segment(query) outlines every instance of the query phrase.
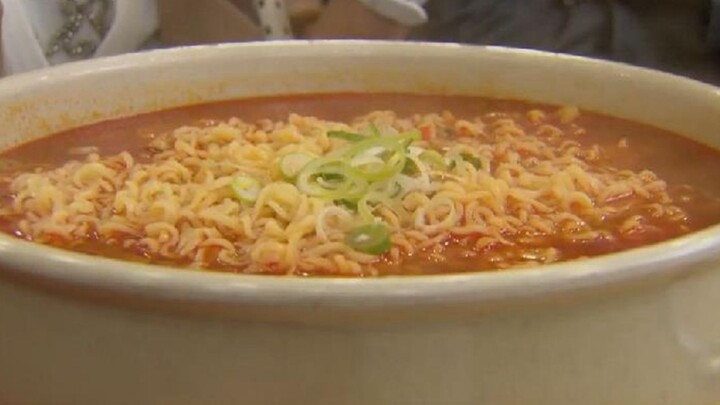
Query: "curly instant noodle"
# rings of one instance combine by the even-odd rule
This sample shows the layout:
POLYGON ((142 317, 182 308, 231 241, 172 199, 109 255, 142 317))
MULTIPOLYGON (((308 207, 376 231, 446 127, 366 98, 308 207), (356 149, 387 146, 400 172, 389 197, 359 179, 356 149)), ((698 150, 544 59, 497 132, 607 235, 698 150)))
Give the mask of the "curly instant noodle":
POLYGON ((0 211, 0 217, 12 218, 21 238, 64 246, 98 241, 133 253, 205 267, 255 273, 364 276, 381 274, 384 267, 401 274, 403 264, 423 260, 442 266, 450 250, 471 260, 482 255, 490 257, 495 268, 560 261, 567 258, 561 246, 606 242, 651 232, 661 224, 683 230, 686 213, 671 200, 665 182, 650 171, 633 171, 608 165, 599 146, 581 146, 583 130, 572 123, 580 111, 569 106, 553 114, 531 109, 521 121, 504 114, 490 114, 466 121, 447 113, 399 117, 391 111, 377 111, 347 123, 291 114, 285 122, 246 122, 235 118, 207 125, 185 126, 148 141, 149 158, 140 159, 128 152, 102 157, 92 150, 81 160, 68 162, 59 167, 16 174, 9 185, 14 201, 0 211))

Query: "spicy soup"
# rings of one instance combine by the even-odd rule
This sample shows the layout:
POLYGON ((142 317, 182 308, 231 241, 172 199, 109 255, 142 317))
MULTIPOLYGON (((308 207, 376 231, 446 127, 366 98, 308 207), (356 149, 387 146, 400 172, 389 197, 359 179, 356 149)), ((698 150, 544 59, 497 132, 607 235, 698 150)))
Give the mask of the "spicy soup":
POLYGON ((82 127, 17 146, 0 154, 0 230, 16 237, 86 253, 151 263, 242 273, 349 276, 429 274, 506 269, 590 257, 659 242, 720 222, 720 153, 681 136, 649 126, 565 107, 480 98, 386 94, 336 94, 249 99, 166 110, 82 127))

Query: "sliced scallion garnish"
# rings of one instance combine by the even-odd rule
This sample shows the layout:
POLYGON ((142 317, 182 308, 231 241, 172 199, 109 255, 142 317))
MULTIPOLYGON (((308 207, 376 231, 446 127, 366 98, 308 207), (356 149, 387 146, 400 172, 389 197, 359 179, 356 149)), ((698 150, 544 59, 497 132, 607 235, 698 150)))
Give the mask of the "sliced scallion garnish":
POLYGON ((412 175, 420 173, 420 169, 415 161, 411 158, 407 159, 401 172, 404 174, 408 175, 412 175))
MULTIPOLYGON (((414 131, 396 136, 380 136, 368 137, 340 148, 320 158, 314 159, 306 164, 297 175, 296 184, 300 191, 311 196, 335 200, 343 200, 356 201, 362 198, 368 191, 370 185, 387 180, 398 174, 404 168, 407 158, 407 149, 413 141, 419 139, 419 134, 414 131)), ((341 133, 345 133, 341 131, 336 131, 328 134, 341 133)))
POLYGON ((481 159, 469 153, 461 153, 460 156, 463 160, 469 163, 476 169, 483 169, 483 163, 481 159))
POLYGON ((282 157, 279 162, 279 170, 286 179, 294 179, 303 168, 311 161, 318 157, 305 152, 293 152, 295 153, 290 153, 282 157))
POLYGON ((375 207, 371 207, 371 203, 376 202, 381 203, 386 205, 390 205, 387 196, 374 192, 370 192, 361 198, 357 203, 357 210, 359 214, 364 221, 371 222, 375 221, 375 217, 373 213, 375 207))
POLYGON ((419 159, 428 166, 431 170, 438 171, 444 171, 448 169, 448 166, 446 162, 444 157, 438 152, 434 150, 425 150, 419 155, 419 159))
POLYGON ((407 147, 417 138, 413 132, 408 134, 396 136, 390 136, 372 137, 356 143, 338 153, 351 161, 358 162, 353 167, 358 170, 365 179, 372 182, 385 180, 400 172, 405 166, 407 155, 407 147), (373 156, 379 158, 368 163, 363 163, 368 160, 361 159, 355 160, 355 159, 367 153, 371 151, 373 156))
POLYGON ((355 228, 347 235, 345 241, 347 245, 356 251, 373 255, 380 255, 389 251, 392 245, 390 237, 390 232, 386 225, 379 223, 374 223, 355 228))
POLYGON ((252 202, 256 201, 261 189, 260 183, 255 178, 242 175, 233 179, 230 185, 236 198, 241 201, 246 202, 252 202))
POLYGON ((341 139, 350 142, 356 142, 364 140, 369 137, 359 134, 345 131, 328 131, 327 136, 330 138, 341 139))
POLYGON ((297 186, 300 191, 311 196, 335 200, 343 199, 352 200, 356 200, 362 197, 367 191, 368 187, 368 183, 359 172, 351 167, 342 159, 330 157, 324 157, 312 161, 305 166, 300 172, 297 177, 297 186))
POLYGON ((353 201, 344 199, 340 199, 335 201, 338 206, 341 206, 353 211, 357 210, 358 206, 357 201, 353 201))

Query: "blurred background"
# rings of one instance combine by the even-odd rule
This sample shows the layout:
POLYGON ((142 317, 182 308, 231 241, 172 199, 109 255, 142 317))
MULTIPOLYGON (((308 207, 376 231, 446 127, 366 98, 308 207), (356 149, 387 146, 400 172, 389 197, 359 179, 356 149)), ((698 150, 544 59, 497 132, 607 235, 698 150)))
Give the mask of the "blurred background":
POLYGON ((4 14, 2 21, 3 64, 6 75, 71 61, 163 47, 214 43, 254 41, 296 38, 354 38, 449 42, 486 45, 498 45, 566 53, 613 60, 662 70, 720 85, 720 0, 283 0, 2 0, 4 14))

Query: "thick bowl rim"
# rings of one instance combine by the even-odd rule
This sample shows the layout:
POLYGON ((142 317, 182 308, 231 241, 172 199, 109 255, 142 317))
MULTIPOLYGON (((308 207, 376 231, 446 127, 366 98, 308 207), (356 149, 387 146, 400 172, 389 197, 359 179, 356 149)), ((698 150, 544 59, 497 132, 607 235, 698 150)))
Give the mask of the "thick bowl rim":
MULTIPOLYGON (((244 275, 170 268, 86 255, 16 239, 10 235, 0 234, 0 274, 22 276, 30 279, 119 294, 146 300, 166 300, 234 305, 274 306, 283 305, 322 307, 329 306, 358 309, 375 307, 387 309, 391 306, 412 306, 420 302, 429 304, 469 302, 482 303, 552 296, 649 280, 684 272, 698 264, 717 259, 720 246, 720 224, 685 236, 664 242, 609 255, 530 268, 502 271, 423 276, 406 276, 375 278, 301 278, 281 276, 244 275)), ((110 70, 124 70, 239 52, 249 49, 276 49, 306 47, 323 47, 328 51, 341 52, 343 48, 387 49, 416 55, 420 47, 425 52, 473 52, 510 57, 565 60, 578 64, 613 67, 625 74, 647 79, 667 80, 699 92, 720 96, 720 91, 713 86, 670 74, 624 64, 548 52, 500 47, 451 44, 384 41, 333 41, 281 41, 269 43, 228 44, 165 49, 74 63, 22 74, 0 80, 0 92, 17 92, 46 81, 56 81, 71 76, 77 77, 110 70)))

